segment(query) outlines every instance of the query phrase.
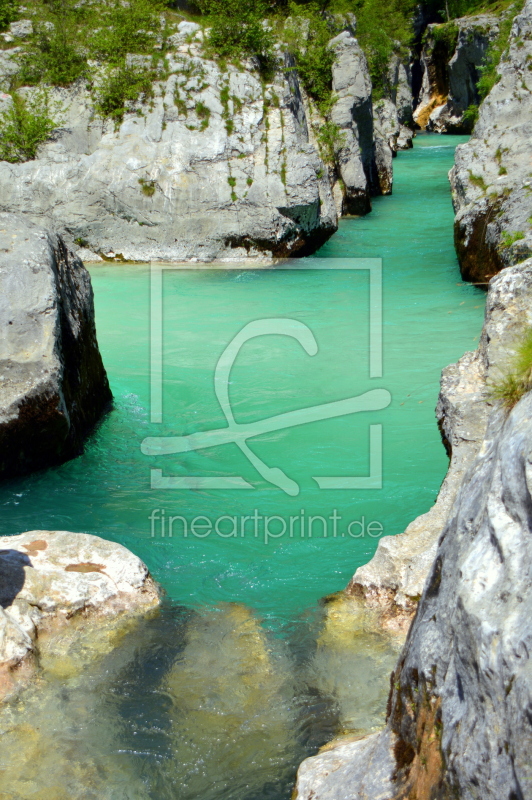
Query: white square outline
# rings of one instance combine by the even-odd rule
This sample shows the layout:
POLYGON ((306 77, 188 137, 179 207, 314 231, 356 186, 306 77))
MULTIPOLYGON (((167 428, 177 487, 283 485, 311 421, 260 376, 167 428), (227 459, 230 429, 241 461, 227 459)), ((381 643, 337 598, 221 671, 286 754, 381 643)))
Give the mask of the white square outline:
MULTIPOLYGON (((163 418, 163 274, 166 270, 230 269, 260 269, 260 266, 244 265, 240 262, 222 262, 175 264, 150 262, 150 422, 161 425, 163 418)), ((382 378, 382 258, 367 258, 337 259, 326 259, 326 265, 316 259, 315 265, 310 261, 291 260, 275 266, 275 270, 346 270, 369 271, 370 308, 369 331, 369 366, 370 378, 382 378)), ((371 424, 370 429, 370 474, 366 476, 313 476, 320 489, 382 489, 382 424, 371 424)), ((161 469, 151 469, 151 489, 252 489, 256 488, 239 476, 212 477, 202 476, 163 476, 161 469)))

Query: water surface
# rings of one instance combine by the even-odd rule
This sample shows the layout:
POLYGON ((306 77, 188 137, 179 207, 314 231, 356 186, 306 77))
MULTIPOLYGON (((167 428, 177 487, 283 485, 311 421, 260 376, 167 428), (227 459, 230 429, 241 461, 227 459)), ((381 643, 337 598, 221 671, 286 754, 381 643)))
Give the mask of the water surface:
MULTIPOLYGON (((99 733, 93 734, 94 760, 111 758, 120 763, 121 794, 111 786, 111 797, 202 798, 288 798, 295 763, 337 731, 369 729, 381 720, 387 673, 395 657, 396 643, 361 633, 341 607, 330 606, 325 618, 317 611, 319 599, 343 588, 357 567, 373 556, 380 534, 397 534, 433 503, 448 463, 433 416, 441 368, 475 347, 483 316, 484 294, 460 281, 452 240, 452 209, 447 178, 455 146, 466 137, 419 136, 412 151, 397 155, 393 196, 374 200, 373 212, 365 218, 343 220, 335 237, 296 270, 185 270, 165 272, 163 296, 163 422, 150 421, 150 267, 97 265, 90 269, 95 293, 98 337, 116 405, 94 433, 82 456, 60 467, 1 486, 2 534, 42 528, 89 532, 120 542, 140 556, 168 594, 164 613, 136 633, 144 648, 127 650, 119 666, 96 668, 99 704, 112 697, 112 715, 77 707, 73 727, 85 725, 85 713, 105 727, 105 753, 98 751, 99 733), (271 432, 249 441, 250 450, 271 468, 281 468, 300 488, 292 497, 265 479, 235 443, 167 456, 143 456, 139 445, 147 436, 177 436, 223 427, 227 424, 214 390, 214 370, 223 350, 246 324, 264 318, 293 319, 311 329, 318 351, 309 356, 295 339, 281 335, 260 336, 243 345, 231 374, 230 401, 237 422, 249 422, 358 395, 372 389, 386 389, 393 397, 389 407, 271 432), (334 268, 357 256, 383 258, 383 374, 379 379, 369 376, 369 274, 334 268), (369 474, 369 425, 383 426, 383 488, 320 490, 316 476, 364 476, 369 474), (167 476, 240 476, 253 488, 247 490, 153 489, 149 480, 152 468, 167 476), (113 718, 112 735, 102 720, 113 718), (108 677, 104 691, 100 669, 108 677), (170 539, 168 520, 175 516, 170 539)), ((46 714, 46 737, 55 724, 46 714)), ((56 700, 64 719, 67 707, 56 700)))

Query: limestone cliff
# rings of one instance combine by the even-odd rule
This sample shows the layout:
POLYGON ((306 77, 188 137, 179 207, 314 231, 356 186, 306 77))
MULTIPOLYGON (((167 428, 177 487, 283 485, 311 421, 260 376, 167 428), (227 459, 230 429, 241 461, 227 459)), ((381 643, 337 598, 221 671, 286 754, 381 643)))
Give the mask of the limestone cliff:
POLYGON ((471 131, 472 124, 464 114, 470 106, 479 105, 479 96, 477 85, 482 65, 489 45, 499 31, 499 20, 495 15, 484 14, 460 18, 444 24, 430 23, 426 30, 420 60, 422 75, 422 85, 413 119, 421 128, 440 133, 467 133, 471 131))
POLYGON ((0 350, 0 478, 22 474, 62 462, 80 453, 86 436, 110 404, 111 394, 96 339, 92 289, 89 276, 80 260, 69 251, 61 237, 44 231, 25 218, 0 212, 0 313, 1 327, 0 350))
POLYGON ((513 22, 508 49, 499 66, 500 79, 480 107, 479 117, 469 142, 457 149, 455 165, 451 173, 451 181, 455 211, 455 242, 463 279, 481 283, 486 282, 502 268, 522 261, 532 253, 531 202, 532 183, 530 159, 530 143, 532 132, 530 62, 532 58, 532 4, 529 0, 513 22))
MULTIPOLYGON (((371 196, 391 189, 391 161, 376 167, 382 148, 373 124, 372 91, 367 64, 349 22, 335 23, 340 32, 329 43, 334 52, 332 112, 327 123, 302 89, 293 58, 276 46, 276 74, 265 83, 253 59, 239 66, 224 65, 205 57, 202 30, 195 23, 183 22, 168 40, 168 53, 153 86, 153 97, 145 103, 130 104, 124 119, 117 125, 96 115, 92 93, 83 80, 69 89, 53 89, 52 100, 62 103, 63 123, 51 141, 42 145, 35 160, 13 164, 0 161, 0 209, 25 214, 33 221, 57 230, 82 257, 118 260, 211 260, 217 258, 277 258, 313 252, 336 230, 338 213, 365 213, 371 209, 371 196)), ((6 91, 13 77, 17 47, 0 56, 1 87, 6 91)), ((142 64, 146 56, 130 56, 128 64, 142 64)), ((20 92, 31 98, 31 88, 20 92)), ((12 101, 4 96, 4 109, 12 101)))

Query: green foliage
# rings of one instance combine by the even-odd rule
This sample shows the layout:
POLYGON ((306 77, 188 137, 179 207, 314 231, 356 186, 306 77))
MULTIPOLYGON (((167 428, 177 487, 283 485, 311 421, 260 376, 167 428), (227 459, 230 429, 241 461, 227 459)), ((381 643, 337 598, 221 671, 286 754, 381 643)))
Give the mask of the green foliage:
POLYGON ((188 111, 186 102, 182 99, 180 93, 180 89, 176 83, 174 90, 174 102, 180 114, 186 116, 188 115, 188 111))
POLYGON ((357 37, 366 56, 373 85, 374 98, 378 99, 391 90, 388 69, 391 56, 395 53, 406 55, 412 36, 411 19, 414 5, 406 0, 360 0, 354 3, 354 10, 357 20, 357 37))
POLYGON ((500 19, 499 34, 490 45, 486 54, 483 65, 480 69, 481 75, 479 80, 477 86, 481 100, 487 96, 500 77, 498 73, 497 68, 507 49, 514 16, 522 9, 525 0, 519 0, 509 7, 505 15, 500 19))
POLYGON ((510 370, 507 375, 502 378, 500 382, 494 384, 491 390, 491 396, 508 409, 510 409, 520 400, 523 395, 532 389, 532 328, 527 328, 517 345, 515 357, 510 365, 510 370))
POLYGON ((501 236, 501 244, 503 248, 508 248, 518 241, 522 240, 526 237, 522 231, 516 231, 512 233, 508 232, 503 232, 501 236))
POLYGON ((245 56, 254 56, 258 58, 261 65, 266 68, 272 61, 273 35, 270 30, 264 27, 263 21, 266 17, 268 7, 264 0, 197 0, 198 5, 203 13, 208 16, 208 21, 210 28, 208 43, 213 51, 219 56, 235 59, 245 56))
POLYGON ((39 146, 49 138, 51 133, 57 128, 58 124, 52 117, 47 93, 43 90, 33 95, 30 99, 26 99, 16 93, 11 94, 13 102, 8 110, 0 114, 0 160, 8 161, 13 163, 31 160, 36 157, 39 146))
POLYGON ((141 190, 144 195, 148 197, 152 197, 156 190, 156 185, 154 180, 148 180, 141 178, 137 181, 141 187, 141 190))
POLYGON ((19 4, 16 0, 0 0, 0 30, 5 30, 11 22, 15 20, 18 16, 17 12, 19 4))
POLYGON ((456 48, 458 38, 459 30, 458 26, 453 22, 449 22, 444 24, 436 26, 432 28, 432 36, 436 44, 439 44, 444 47, 449 56, 453 53, 456 48))
POLYGON ((135 66, 130 66, 123 62, 115 68, 110 68, 103 82, 97 92, 95 107, 98 114, 103 117, 113 119, 118 126, 122 121, 126 110, 126 106, 139 100, 144 101, 152 96, 153 92, 152 83, 154 75, 149 69, 135 66))
POLYGON ((345 144, 345 135, 337 125, 331 122, 326 122, 321 128, 317 137, 321 158, 327 163, 333 164, 337 153, 345 144))
POLYGON ((20 82, 27 85, 36 85, 42 82, 59 86, 67 86, 88 74, 87 54, 81 45, 83 26, 89 24, 89 9, 83 4, 79 4, 72 0, 49 0, 46 4, 47 18, 35 24, 36 30, 30 45, 20 56, 21 71, 19 77, 20 82))
POLYGON ((232 187, 232 188, 236 186, 236 179, 233 177, 231 176, 227 178, 228 185, 232 187))
POLYGON ((162 35, 160 20, 160 14, 164 7, 163 3, 158 0, 128 0, 127 4, 119 0, 109 0, 103 7, 97 28, 89 37, 89 47, 95 57, 103 59, 109 63, 119 64, 128 53, 152 53, 158 37, 162 35))
POLYGON ((322 113, 326 113, 330 108, 332 77, 332 65, 334 61, 334 53, 327 47, 331 37, 331 31, 317 3, 313 2, 301 7, 292 2, 290 3, 291 24, 285 28, 285 40, 295 58, 299 77, 308 94, 316 101, 322 113))
POLYGON ((39 29, 30 48, 22 54, 20 59, 21 67, 19 78, 22 84, 31 85, 36 85, 42 82, 58 86, 68 86, 87 74, 88 70, 87 59, 69 37, 70 31, 67 25, 62 25, 50 31, 44 28, 39 29))
POLYGON ((471 130, 472 130, 478 118, 479 114, 479 107, 475 104, 471 104, 463 114, 463 123, 471 130))
POLYGON ((195 106, 195 110, 196 114, 201 121, 200 129, 203 130, 208 127, 210 118, 211 112, 210 108, 200 101, 198 101, 195 106))
POLYGON ((484 192, 486 192, 488 187, 483 177, 473 174, 471 170, 469 170, 469 177, 472 184, 478 188, 479 188, 484 192))

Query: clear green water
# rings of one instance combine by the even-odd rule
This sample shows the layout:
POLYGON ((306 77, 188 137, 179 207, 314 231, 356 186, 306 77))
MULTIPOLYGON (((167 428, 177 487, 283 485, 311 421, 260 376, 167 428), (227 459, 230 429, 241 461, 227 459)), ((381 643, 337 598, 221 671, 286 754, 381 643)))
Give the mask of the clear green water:
MULTIPOLYGON (((192 270, 167 272, 164 276, 163 424, 150 423, 149 349, 150 309, 149 267, 94 266, 91 271, 96 301, 98 337, 116 405, 92 437, 83 456, 55 469, 1 486, 2 534, 40 528, 89 532, 120 542, 141 556, 168 594, 169 604, 138 667, 132 702, 145 743, 140 759, 174 765, 158 771, 143 767, 141 783, 151 797, 215 798, 288 797, 295 763, 333 732, 341 713, 331 722, 330 709, 338 699, 341 684, 360 688, 372 681, 371 643, 362 642, 363 662, 344 657, 345 675, 328 683, 323 677, 332 667, 320 650, 322 677, 302 688, 303 665, 316 664, 316 605, 319 598, 343 588, 357 567, 372 557, 379 539, 368 534, 354 539, 345 532, 349 521, 378 522, 384 534, 396 534, 433 503, 448 464, 433 416, 441 368, 475 347, 483 316, 484 294, 460 281, 452 240, 452 209, 447 179, 455 146, 467 137, 419 136, 412 151, 397 155, 393 196, 376 199, 369 217, 342 221, 338 232, 307 264, 329 266, 332 258, 375 257, 383 258, 383 378, 368 378, 368 278, 366 273, 341 270, 192 270), (241 424, 383 388, 393 395, 389 407, 266 433, 248 442, 252 451, 270 467, 279 467, 301 487, 295 498, 263 479, 235 443, 175 455, 145 456, 139 447, 146 436, 179 436, 227 425, 213 388, 214 367, 227 344, 252 320, 281 317, 297 320, 312 329, 319 352, 310 357, 293 338, 278 335, 257 337, 243 345, 231 374, 230 399, 235 417, 241 424), (249 673, 268 699, 267 707, 250 705, 264 737, 269 730, 278 745, 252 757, 242 743, 256 741, 257 732, 246 732, 246 714, 221 732, 202 715, 202 699, 218 670, 228 675, 227 635, 241 626, 256 655, 263 650, 277 665, 265 683, 256 664, 249 673), (320 490, 312 476, 368 474, 370 424, 383 425, 383 489, 320 490), (248 491, 151 489, 150 469, 162 469, 164 476, 240 476, 254 487, 248 491), (223 519, 218 532, 199 539, 176 520, 171 538, 150 521, 150 514, 168 517, 223 519), (264 541, 264 515, 281 518, 268 524, 274 535, 305 511, 305 536, 295 521, 292 532, 264 541), (171 634, 166 667, 150 668, 150 658, 171 634), (152 692, 173 696, 173 715, 158 707, 152 692), (327 538, 318 519, 308 536, 308 516, 327 519, 327 538), (199 699, 178 706, 179 689, 199 699), (246 521, 242 537, 241 519, 256 513, 263 519, 246 521), (215 652, 220 657, 205 668, 206 655, 215 652), (232 613, 244 614, 239 624, 231 625, 232 613), (329 517, 339 515, 336 537, 329 517)), ((234 696, 238 670, 216 692, 217 702, 247 709, 248 699, 234 696)), ((343 727, 372 727, 378 690, 365 721, 345 712, 343 727)), ((385 648, 384 675, 395 647, 385 648)))

